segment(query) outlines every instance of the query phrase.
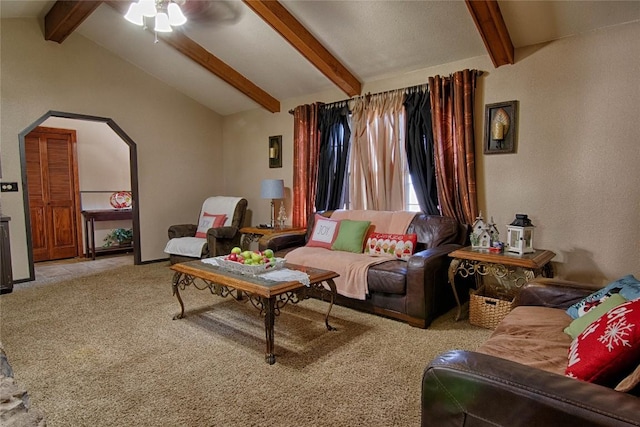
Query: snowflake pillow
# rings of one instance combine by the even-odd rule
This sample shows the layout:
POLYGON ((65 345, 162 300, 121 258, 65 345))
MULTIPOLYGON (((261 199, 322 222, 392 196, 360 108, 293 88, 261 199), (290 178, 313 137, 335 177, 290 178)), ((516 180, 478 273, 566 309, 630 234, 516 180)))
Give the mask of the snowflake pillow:
POLYGON ((585 381, 603 385, 613 387, 637 366, 640 355, 640 299, 636 299, 614 307, 587 327, 571 344, 565 375, 585 381))

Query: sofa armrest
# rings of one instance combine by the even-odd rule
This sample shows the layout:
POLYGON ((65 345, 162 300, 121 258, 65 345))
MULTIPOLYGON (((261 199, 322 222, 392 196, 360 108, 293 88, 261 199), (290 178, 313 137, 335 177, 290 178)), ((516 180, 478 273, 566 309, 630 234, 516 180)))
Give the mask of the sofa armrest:
POLYGON ((169 227, 168 231, 168 235, 169 239, 175 238, 186 237, 194 237, 196 233, 197 229, 197 225, 193 224, 181 224, 179 225, 173 225, 169 227))
POLYGON ((525 305, 534 306, 541 306, 555 308, 565 309, 597 290, 601 288, 600 286, 551 278, 536 278, 525 285, 516 297, 513 306, 525 305))
POLYGON ((510 426, 558 426, 562 425, 593 426, 640 426, 640 400, 636 397, 601 386, 581 381, 484 354, 464 351, 450 351, 437 356, 424 371, 422 379, 422 426, 451 426, 474 425, 510 426))
POLYGON ((447 272, 451 259, 447 254, 462 247, 462 245, 454 244, 446 244, 440 246, 424 250, 416 253, 407 260, 406 294, 407 308, 407 315, 419 318, 425 317, 425 327, 430 324, 437 314, 436 305, 442 304, 441 296, 442 292, 451 292, 448 284, 447 272))
POLYGON ((304 246, 305 242, 306 230, 298 230, 296 231, 275 233, 261 237, 258 242, 259 250, 272 249, 275 253, 286 249, 304 246))

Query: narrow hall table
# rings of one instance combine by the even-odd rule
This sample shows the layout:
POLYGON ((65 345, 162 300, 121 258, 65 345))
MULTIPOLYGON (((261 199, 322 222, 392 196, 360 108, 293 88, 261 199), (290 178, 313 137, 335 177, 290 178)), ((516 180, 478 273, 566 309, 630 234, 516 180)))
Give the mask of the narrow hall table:
POLYGON ((108 210, 84 210, 81 212, 84 218, 85 237, 86 257, 87 258, 91 257, 94 261, 96 257, 95 234, 95 221, 108 221, 129 220, 133 218, 131 209, 110 209, 108 210))

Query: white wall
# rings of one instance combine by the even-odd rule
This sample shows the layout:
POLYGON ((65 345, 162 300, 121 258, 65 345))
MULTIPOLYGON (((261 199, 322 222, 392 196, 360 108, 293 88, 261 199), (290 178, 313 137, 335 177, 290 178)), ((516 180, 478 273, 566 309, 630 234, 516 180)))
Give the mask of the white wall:
MULTIPOLYGON (((137 143, 141 247, 142 262, 166 257, 163 250, 167 240, 167 229, 171 224, 195 222, 203 199, 212 194, 224 194, 223 169, 219 166, 222 155, 222 120, 220 116, 119 58, 75 32, 62 44, 45 41, 37 19, 10 19, 1 21, 0 94, 0 145, 3 181, 21 181, 18 134, 50 110, 112 118, 137 143)), ((10 223, 12 262, 15 281, 29 276, 22 184, 18 193, 2 193, 1 211, 12 218, 10 223)))
MULTIPOLYGON (((640 177, 639 120, 640 88, 637 77, 640 73, 640 23, 635 22, 516 51, 516 63, 495 69, 487 56, 442 65, 363 85, 363 93, 389 90, 427 82, 429 76, 444 75, 467 68, 485 71, 477 87, 476 157, 479 204, 485 218, 493 217, 504 240, 507 224, 519 213, 527 213, 536 227, 534 246, 555 251, 556 274, 565 278, 600 283, 631 273, 640 277, 640 177), (518 141, 516 154, 484 155, 482 149, 484 104, 513 100, 519 101, 518 141)), ((296 99, 282 101, 282 112, 275 114, 257 110, 224 117, 224 135, 225 189, 248 198, 254 224, 269 221, 269 202, 258 198, 261 178, 283 178, 288 189, 292 187, 292 163, 293 117, 287 111, 295 106, 316 101, 331 102, 347 98, 343 93, 335 90, 296 99), (283 135, 284 156, 282 169, 268 169, 268 139, 269 135, 283 135)))
MULTIPOLYGON (((131 191, 130 162, 129 158, 130 152, 129 147, 106 123, 56 117, 50 117, 43 122, 41 126, 76 130, 78 165, 78 172, 81 210, 113 209, 110 203, 110 196, 116 191, 131 191)), ((114 228, 132 228, 132 219, 121 221, 100 221, 95 223, 95 241, 96 247, 102 246, 106 235, 114 228)), ((82 252, 86 252, 84 230, 82 226, 83 240, 82 252)))
MULTIPOLYGON (((493 216, 502 234, 516 213, 527 213, 537 227, 535 246, 556 251, 555 266, 562 277, 600 283, 632 272, 640 277, 640 167, 638 118, 640 57, 640 23, 635 22, 516 51, 516 64, 495 69, 486 55, 363 84, 363 94, 425 83, 428 77, 474 67, 484 71, 477 88, 476 133, 477 173, 480 206, 486 217, 493 216), (511 100, 519 100, 518 147, 516 154, 482 155, 484 104, 511 100)), ((17 135, 47 111, 54 110, 112 118, 137 143, 140 187, 141 243, 143 261, 162 258, 168 225, 193 221, 204 198, 213 193, 248 197, 253 224, 269 221, 269 201, 259 198, 260 181, 265 178, 283 178, 289 190, 292 184, 292 159, 293 117, 286 111, 298 105, 317 101, 330 102, 347 98, 338 89, 294 99, 281 100, 282 112, 275 115, 259 109, 222 118, 74 32, 62 45, 45 41, 36 20, 15 19, 1 21, 0 142, 3 181, 21 181, 17 135), (283 135, 283 169, 268 169, 268 136, 283 135)), ((10 217, 14 277, 18 280, 27 276, 27 252, 21 187, 19 193, 2 193, 0 210, 10 217)), ((286 208, 290 213, 290 190, 286 208)))

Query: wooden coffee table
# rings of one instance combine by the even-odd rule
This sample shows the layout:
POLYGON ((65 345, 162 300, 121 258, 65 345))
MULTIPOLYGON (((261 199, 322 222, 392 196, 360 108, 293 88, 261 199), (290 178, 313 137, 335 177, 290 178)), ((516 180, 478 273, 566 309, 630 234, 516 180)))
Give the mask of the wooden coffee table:
POLYGON ((265 319, 266 347, 265 361, 269 364, 275 364, 274 343, 274 329, 275 317, 280 314, 280 309, 290 302, 296 304, 314 294, 322 296, 329 296, 330 302, 325 318, 325 324, 328 330, 336 330, 327 322, 336 296, 336 287, 333 279, 339 276, 336 272, 292 264, 285 264, 285 268, 301 271, 307 274, 311 280, 308 287, 297 281, 272 281, 256 276, 245 275, 223 269, 219 267, 197 260, 172 265, 171 269, 175 271, 172 286, 172 291, 180 303, 181 311, 172 318, 179 319, 185 317, 184 306, 179 291, 191 285, 200 290, 208 289, 211 293, 223 297, 231 296, 240 301, 244 301, 244 295, 265 319), (323 283, 327 284, 331 290, 324 288, 323 283))

